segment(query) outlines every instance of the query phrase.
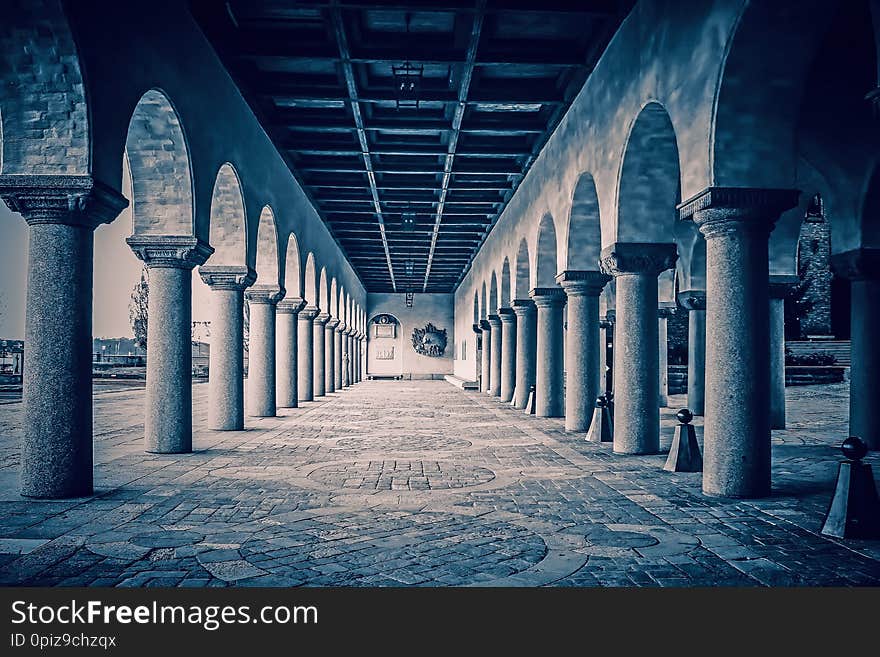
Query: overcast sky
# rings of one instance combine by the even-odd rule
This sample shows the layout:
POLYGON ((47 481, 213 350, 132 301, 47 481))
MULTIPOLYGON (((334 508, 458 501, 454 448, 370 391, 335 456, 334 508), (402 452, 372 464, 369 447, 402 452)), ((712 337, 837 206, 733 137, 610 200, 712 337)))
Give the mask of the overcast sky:
MULTIPOLYGON (((95 233, 93 329, 94 337, 132 337, 128 314, 128 306, 131 290, 140 277, 141 264, 124 241, 131 233, 131 212, 127 210, 110 224, 100 226, 95 233)), ((28 241, 28 228, 21 216, 11 211, 0 201, 0 339, 23 339, 25 322, 26 276, 28 241)), ((193 320, 206 321, 210 319, 210 292, 199 277, 197 267, 193 272, 193 320)), ((124 188, 123 193, 130 199, 129 191, 124 188)))

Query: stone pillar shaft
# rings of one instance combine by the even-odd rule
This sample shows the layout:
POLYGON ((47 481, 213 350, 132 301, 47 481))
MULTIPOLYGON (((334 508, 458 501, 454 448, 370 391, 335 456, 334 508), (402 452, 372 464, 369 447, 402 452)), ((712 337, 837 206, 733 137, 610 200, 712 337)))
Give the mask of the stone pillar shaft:
POLYGON ((282 408, 296 408, 298 404, 298 378, 299 314, 304 305, 301 298, 285 298, 276 305, 276 406, 282 408))
POLYGON ((299 401, 312 401, 314 397, 313 379, 314 373, 314 352, 313 348, 314 336, 313 322, 315 317, 318 313, 318 309, 313 306, 307 306, 298 314, 298 391, 299 401))
POLYGON ((516 409, 525 409, 530 387, 535 384, 536 367, 537 311, 534 302, 530 299, 515 299, 511 305, 516 316, 516 382, 514 392, 514 404, 516 409))
POLYGON ((705 378, 706 298, 704 290, 692 290, 679 293, 678 298, 679 304, 688 311, 688 363, 687 386, 687 408, 695 415, 702 416, 704 412, 705 394, 705 378))
POLYGON ((615 332, 613 365, 614 379, 614 452, 626 454, 653 454, 659 452, 659 342, 657 314, 658 310, 658 274, 674 266, 676 255, 675 244, 614 243, 602 251, 601 264, 603 271, 615 277, 615 332))
POLYGON ((314 369, 313 380, 313 397, 325 396, 325 331, 324 326, 329 318, 329 314, 321 312, 313 319, 313 365, 314 369))
POLYGON ((513 398, 516 379, 516 362, 517 328, 516 316, 511 308, 499 308, 499 314, 501 321, 501 355, 500 384, 500 397, 502 402, 510 402, 513 398))
POLYGON ((212 303, 211 342, 209 361, 209 428, 216 430, 242 430, 244 425, 243 330, 243 308, 244 290, 254 282, 256 273, 246 267, 203 266, 199 269, 201 277, 211 290, 212 303))
POLYGON ((343 336, 342 332, 346 328, 344 323, 341 323, 334 328, 334 354, 335 358, 334 371, 334 386, 337 391, 343 389, 343 336))
POLYGON ((328 394, 336 391, 335 380, 335 327, 339 324, 339 320, 332 318, 326 323, 324 329, 325 351, 325 389, 328 394))
POLYGON ((668 319, 672 314, 672 308, 661 307, 658 311, 658 371, 659 375, 658 382, 659 389, 658 402, 658 406, 662 408, 668 406, 668 319))
POLYGON ((797 281, 797 276, 782 276, 772 275, 769 282, 770 370, 770 423, 771 429, 783 429, 786 425, 785 390, 785 324, 784 301, 791 288, 797 281))
POLYGON ((491 352, 492 350, 491 337, 492 332, 490 323, 486 320, 481 320, 480 325, 482 336, 481 369, 480 391, 488 394, 491 388, 491 352))
POLYGON ((877 400, 880 389, 880 318, 880 248, 859 248, 832 256, 832 264, 837 274, 851 281, 851 333, 850 408, 849 433, 862 439, 870 450, 880 450, 880 405, 877 400))
POLYGON ((21 495, 42 498, 63 498, 90 495, 93 489, 92 422, 92 317, 93 231, 99 224, 111 222, 128 203, 122 196, 88 176, 32 176, 0 175, 0 196, 12 211, 20 213, 29 225, 29 232, 25 335, 26 363, 23 373, 23 403, 24 409, 20 479, 21 495))
POLYGON ((706 381, 703 490, 705 494, 735 497, 759 497, 770 493, 770 410, 769 272, 768 240, 773 224, 781 212, 797 204, 797 192, 792 190, 762 190, 726 188, 710 188, 680 206, 681 218, 692 216, 706 239, 706 381))
POLYGON ((563 368, 563 310, 566 300, 564 291, 558 286, 548 288, 532 288, 530 295, 537 309, 535 395, 535 415, 539 417, 562 417, 564 413, 563 368))
POLYGON ((192 363, 191 326, 191 271, 193 267, 204 263, 212 249, 194 237, 164 236, 132 236, 126 241, 138 257, 144 261, 149 273, 149 292, 148 315, 154 320, 148 323, 146 389, 145 444, 147 452, 164 453, 187 453, 192 451, 192 363))
POLYGON ((565 393, 565 427, 567 431, 585 431, 589 428, 599 391, 600 345, 599 322, 599 296, 610 277, 599 272, 583 271, 566 271, 556 277, 557 281, 565 291, 567 299, 568 326, 565 359, 566 378, 565 393))
POLYGON ((249 304, 249 358, 247 386, 247 414, 252 417, 274 417, 276 413, 276 305, 283 293, 276 288, 266 288, 254 287, 245 294, 249 304))
POLYGON ((488 394, 492 396, 500 396, 501 392, 502 328, 500 315, 489 315, 488 320, 491 328, 490 331, 491 349, 490 354, 490 366, 489 387, 488 394))

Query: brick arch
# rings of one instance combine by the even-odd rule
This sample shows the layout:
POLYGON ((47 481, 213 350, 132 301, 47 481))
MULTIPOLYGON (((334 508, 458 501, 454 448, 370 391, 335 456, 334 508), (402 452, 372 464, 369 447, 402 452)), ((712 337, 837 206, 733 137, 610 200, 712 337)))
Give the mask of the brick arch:
POLYGON ((257 277, 255 285, 262 287, 280 288, 281 284, 279 277, 278 256, 278 242, 277 229, 274 212, 270 206, 266 205, 262 208, 259 220, 257 233, 256 264, 257 277))
POLYGON ((61 3, 57 0, 8 0, 0 4, 0 64, 4 79, 16 83, 0 85, 0 172, 7 174, 86 174, 90 172, 90 125, 85 90, 76 46, 61 3))
POLYGON ((568 218, 565 255, 566 269, 594 271, 598 269, 598 262, 601 250, 601 226, 598 196, 593 176, 586 172, 580 175, 573 193, 571 209, 568 218))
POLYGON ((318 301, 317 290, 317 274, 314 254, 310 252, 307 256, 304 273, 303 292, 303 297, 308 305, 313 306, 317 306, 318 301))
POLYGON ((556 285, 555 277, 557 273, 557 235, 553 217, 547 212, 542 217, 538 227, 535 258, 535 287, 552 287, 556 285))
POLYGON ((295 234, 292 231, 288 236, 286 247, 285 263, 284 270, 284 286, 289 297, 301 297, 302 293, 302 287, 301 264, 298 242, 295 234))
POLYGON ((178 115, 167 96, 157 88, 145 92, 134 108, 128 127, 125 145, 125 156, 131 178, 133 235, 194 235, 193 189, 190 157, 183 129, 178 115))
POLYGON ((513 298, 518 299, 523 299, 528 298, 531 278, 530 269, 530 257, 527 240, 523 237, 520 241, 515 261, 515 268, 513 298))
POLYGON ((680 200, 680 173, 679 152, 675 130, 665 107, 656 101, 651 101, 642 108, 633 122, 627 138, 619 174, 617 194, 617 216, 615 228, 615 241, 665 243, 673 241, 674 224, 677 217, 676 206, 680 200))
POLYGON ((215 250, 210 261, 210 265, 237 266, 247 265, 247 240, 248 234, 244 199, 238 174, 234 166, 227 162, 220 167, 216 176, 212 196, 210 214, 210 242, 215 250))

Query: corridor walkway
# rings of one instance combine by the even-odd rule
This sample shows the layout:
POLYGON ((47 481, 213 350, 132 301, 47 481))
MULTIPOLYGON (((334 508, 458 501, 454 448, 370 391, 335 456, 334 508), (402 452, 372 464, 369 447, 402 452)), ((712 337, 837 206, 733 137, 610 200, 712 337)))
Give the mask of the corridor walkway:
MULTIPOLYGON (((773 496, 757 500, 720 500, 700 494, 700 474, 671 474, 661 470, 665 456, 622 456, 563 431, 563 420, 530 418, 483 394, 462 391, 442 381, 365 382, 274 418, 251 420, 246 432, 209 432, 203 410, 195 415, 195 454, 155 455, 143 453, 143 389, 100 391, 95 398, 96 495, 62 502, 26 500, 18 496, 16 480, 22 404, 0 405, 0 583, 5 585, 190 586, 263 585, 269 586, 536 585, 596 586, 833 585, 880 584, 880 546, 875 542, 840 542, 818 536, 841 454, 834 446, 846 432, 846 386, 788 389, 790 429, 773 433, 773 496)), ((194 409, 206 408, 207 385, 194 385, 194 409)), ((671 409, 666 409, 662 445, 668 448, 673 424, 671 409)))

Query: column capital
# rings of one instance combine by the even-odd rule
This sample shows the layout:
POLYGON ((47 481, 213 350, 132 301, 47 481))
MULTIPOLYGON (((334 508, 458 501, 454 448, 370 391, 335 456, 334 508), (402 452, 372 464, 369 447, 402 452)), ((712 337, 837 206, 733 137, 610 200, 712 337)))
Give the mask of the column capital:
POLYGON ((668 306, 662 306, 658 308, 658 319, 667 319, 671 317, 675 314, 675 308, 668 306))
POLYGON ((215 250, 197 237, 172 235, 133 235, 125 240, 137 257, 144 262, 147 267, 159 267, 189 269, 204 264, 215 250))
POLYGON ((769 278, 769 294, 770 298, 783 299, 790 293, 794 285, 798 283, 799 279, 797 275, 771 275, 769 278))
POLYGON ((347 326, 345 322, 341 321, 339 321, 339 323, 334 327, 335 331, 341 334, 342 333, 346 330, 347 326))
POLYGON ((684 308, 689 311, 706 309, 706 294, 705 290, 690 290, 679 292, 677 296, 678 303, 684 308))
POLYGON ((502 307, 498 309, 498 315, 502 323, 511 323, 516 321, 516 316, 515 312, 512 308, 506 307, 502 307))
POLYGON ((671 243, 630 243, 616 242, 603 249, 600 255, 600 270, 608 275, 615 276, 637 274, 658 276, 661 272, 674 267, 677 257, 676 245, 671 243))
POLYGON ((606 311, 606 321, 607 321, 612 324, 612 325, 616 323, 616 310, 613 309, 611 310, 606 311))
POLYGON ((0 176, 0 197, 12 211, 20 213, 29 225, 46 224, 62 224, 93 229, 99 225, 113 221, 123 209, 129 205, 128 200, 117 191, 88 175, 50 175, 4 174, 0 176))
POLYGON ((326 323, 325 328, 332 330, 334 330, 340 323, 341 322, 337 319, 332 317, 328 319, 326 323))
POLYGON ((485 319, 481 319, 479 323, 479 326, 482 331, 491 331, 491 326, 489 322, 485 319))
POLYGON ((330 317, 329 313, 321 311, 313 319, 313 323, 317 325, 325 325, 329 321, 330 317))
POLYGON ((607 282, 611 280, 611 276, 599 271, 573 270, 566 270, 556 276, 556 281, 564 290, 567 296, 598 296, 602 291, 607 282))
POLYGON ((300 311, 299 315, 299 319, 302 320, 312 321, 315 317, 320 311, 317 307, 309 305, 305 305, 300 311))
POLYGON ((782 212, 797 206, 800 192, 794 189, 727 187, 709 187, 677 206, 680 219, 693 219, 705 237, 710 238, 716 236, 744 230, 770 233, 776 220, 782 212))
POLYGON ((284 298, 285 290, 275 286, 264 286, 256 285, 245 291, 245 297, 249 303, 262 304, 269 304, 276 305, 280 300, 284 298))
POLYGON ((482 333, 482 330, 479 324, 480 323, 475 323, 471 325, 474 332, 475 333, 479 335, 482 333))
POLYGON ((354 327, 349 325, 350 326, 347 326, 344 332, 344 334, 348 336, 352 336, 353 335, 355 330, 354 327))
POLYGON ((242 291, 251 286, 256 281, 256 272, 248 266, 220 265, 201 265, 198 272, 204 283, 214 290, 233 290, 242 291))
POLYGON ((500 327, 501 323, 501 319, 499 315, 495 314, 490 314, 486 317, 488 322, 493 329, 500 327))
POLYGON ((851 280, 875 280, 880 279, 880 248, 858 248, 841 253, 833 254, 830 259, 832 268, 838 276, 851 280))
POLYGON ((305 307, 305 303, 303 299, 299 297, 286 297, 278 302, 276 307, 276 311, 281 314, 291 314, 296 315, 305 307))
POLYGON ((523 315, 529 312, 535 311, 536 307, 534 301, 530 298, 522 298, 518 299, 514 299, 511 303, 511 307, 514 313, 518 315, 523 315))

